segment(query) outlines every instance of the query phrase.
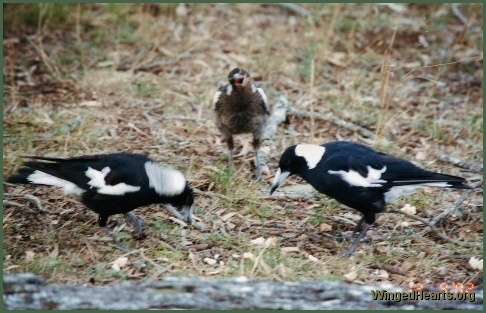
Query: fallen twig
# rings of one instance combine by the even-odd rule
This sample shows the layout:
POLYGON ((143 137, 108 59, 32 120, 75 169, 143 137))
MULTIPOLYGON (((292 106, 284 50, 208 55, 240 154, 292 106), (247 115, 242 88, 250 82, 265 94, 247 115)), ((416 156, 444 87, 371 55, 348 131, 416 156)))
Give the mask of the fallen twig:
POLYGON ((455 16, 465 25, 469 24, 468 23, 468 20, 466 18, 462 13, 459 8, 459 4, 452 4, 452 11, 455 16))
POLYGON ((453 164, 463 168, 478 172, 482 172, 483 170, 483 164, 466 161, 462 160, 462 159, 447 155, 443 154, 439 155, 438 159, 441 161, 453 164))
MULTIPOLYGON (((4 193, 4 196, 10 197, 14 197, 23 198, 27 200, 31 203, 35 205, 40 212, 56 215, 60 215, 60 213, 58 212, 54 212, 46 209, 42 206, 41 201, 39 198, 32 195, 27 194, 23 195, 19 195, 8 193, 4 193)), ((14 203, 9 203, 12 204, 14 203)))
MULTIPOLYGON (((334 124, 351 130, 359 133, 362 135, 372 139, 376 139, 376 134, 373 132, 367 129, 353 123, 341 119, 335 116, 330 113, 324 114, 316 112, 311 113, 311 112, 293 109, 290 111, 290 115, 301 117, 309 117, 309 118, 313 115, 314 118, 319 120, 328 121, 334 124)), ((389 141, 383 137, 382 141, 387 144, 389 144, 389 141)))
POLYGON ((304 16, 310 16, 310 12, 306 10, 298 5, 294 3, 278 3, 278 5, 288 10, 301 15, 304 16))
POLYGON ((231 200, 225 195, 209 191, 203 191, 197 188, 193 188, 193 191, 197 194, 199 194, 211 197, 215 196, 228 201, 231 200))
POLYGON ((272 139, 276 133, 278 125, 286 120, 287 114, 291 107, 290 103, 285 96, 281 94, 277 99, 273 105, 272 108, 271 116, 267 124, 265 131, 265 138, 272 139))
POLYGON ((473 247, 474 247, 478 248, 483 246, 482 243, 473 243, 463 242, 449 237, 437 229, 432 223, 425 219, 415 215, 405 212, 401 210, 395 209, 392 208, 387 211, 390 212, 402 214, 410 218, 421 222, 427 225, 433 231, 442 239, 460 246, 473 247))
MULTIPOLYGON (((433 225, 437 224, 442 219, 456 211, 457 209, 461 204, 474 190, 475 189, 470 189, 472 190, 466 190, 455 202, 451 207, 445 210, 440 214, 433 218, 430 222, 433 225)), ((417 237, 421 237, 431 231, 430 227, 426 227, 425 229, 415 235, 417 237)), ((483 182, 481 181, 470 185, 473 188, 477 188, 481 186, 483 182)))

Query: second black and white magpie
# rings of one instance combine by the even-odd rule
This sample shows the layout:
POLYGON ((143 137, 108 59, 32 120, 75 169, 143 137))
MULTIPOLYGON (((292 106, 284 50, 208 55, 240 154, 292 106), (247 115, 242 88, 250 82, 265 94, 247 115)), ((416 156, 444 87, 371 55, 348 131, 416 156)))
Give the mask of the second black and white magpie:
POLYGON ((220 87, 214 95, 213 103, 216 116, 216 124, 227 143, 228 147, 228 165, 232 167, 234 145, 233 134, 253 133, 253 145, 255 153, 256 181, 262 178, 262 170, 258 152, 270 113, 268 107, 268 101, 265 93, 262 88, 251 82, 249 73, 244 70, 239 68, 234 68, 228 75, 229 84, 220 87))
POLYGON ((309 183, 318 191, 348 206, 361 212, 363 216, 355 228, 352 237, 359 230, 364 222, 368 224, 360 233, 343 255, 349 255, 353 253, 356 247, 367 231, 375 221, 375 214, 385 211, 385 203, 389 202, 402 195, 410 194, 416 189, 423 186, 440 187, 463 189, 471 189, 461 177, 432 172, 418 167, 410 162, 391 155, 379 152, 360 144, 344 141, 338 141, 319 145, 299 144, 288 147, 281 156, 278 169, 269 194, 274 192, 289 174, 297 174, 309 183))
POLYGON ((18 172, 6 181, 13 183, 49 185, 62 188, 65 193, 80 195, 82 203, 99 215, 98 223, 114 240, 117 245, 124 250, 124 246, 118 243, 106 226, 109 216, 122 213, 134 226, 137 234, 141 235, 143 228, 142 221, 129 212, 139 207, 157 203, 176 206, 183 211, 184 218, 187 223, 192 223, 193 192, 182 173, 170 167, 158 164, 151 159, 143 155, 127 153, 90 155, 68 158, 38 157, 26 157, 37 161, 26 161, 18 172))

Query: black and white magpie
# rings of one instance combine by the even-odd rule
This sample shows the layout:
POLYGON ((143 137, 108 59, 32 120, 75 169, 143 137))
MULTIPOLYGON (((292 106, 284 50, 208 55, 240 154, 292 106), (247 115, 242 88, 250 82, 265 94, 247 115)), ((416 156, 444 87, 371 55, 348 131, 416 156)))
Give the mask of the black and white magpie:
POLYGON ((261 179, 262 173, 261 163, 259 159, 258 150, 260 146, 268 118, 270 114, 268 107, 268 101, 265 93, 262 88, 251 82, 250 76, 245 70, 238 68, 234 68, 228 75, 229 84, 220 87, 214 95, 213 103, 216 116, 216 124, 227 143, 229 151, 228 154, 228 165, 232 167, 234 145, 233 134, 253 133, 253 145, 255 153, 256 180, 261 179))
POLYGON ((98 220, 98 225, 109 234, 120 248, 125 248, 113 236, 106 226, 109 216, 122 213, 133 224, 138 235, 142 235, 143 225, 142 221, 129 212, 139 207, 157 203, 176 206, 183 211, 185 222, 192 223, 193 192, 182 173, 170 167, 158 164, 151 159, 143 155, 127 153, 116 153, 112 154, 89 155, 69 158, 37 157, 24 157, 40 161, 26 161, 18 172, 6 181, 13 183, 49 185, 62 188, 65 193, 80 195, 82 203, 99 215, 98 220))
POLYGON ((364 221, 368 224, 360 233, 344 255, 349 255, 353 253, 360 240, 375 221, 375 214, 385 211, 385 203, 393 200, 400 196, 409 194, 421 186, 444 187, 462 189, 471 189, 471 187, 465 184, 465 179, 455 176, 431 172, 420 168, 407 161, 394 156, 379 152, 360 144, 344 141, 338 141, 319 145, 299 144, 288 147, 281 156, 278 169, 269 194, 274 192, 289 174, 297 174, 309 183, 318 191, 327 195, 348 206, 361 212, 363 216, 353 231, 354 236, 364 221))

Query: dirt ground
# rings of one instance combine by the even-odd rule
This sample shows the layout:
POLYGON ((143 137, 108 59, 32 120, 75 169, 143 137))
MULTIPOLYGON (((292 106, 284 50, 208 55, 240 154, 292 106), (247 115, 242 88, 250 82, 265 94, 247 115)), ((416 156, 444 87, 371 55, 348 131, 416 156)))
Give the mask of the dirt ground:
POLYGON ((50 186, 4 186, 3 231, 3 273, 34 272, 53 282, 104 285, 127 279, 154 280, 164 276, 186 276, 214 278, 244 275, 257 279, 282 280, 330 279, 369 284, 383 282, 416 288, 482 288, 483 222, 482 180, 483 140, 483 28, 482 4, 300 4, 298 8, 275 4, 80 4, 4 4, 4 39, 3 176, 7 176, 20 167, 23 155, 68 156, 124 151, 144 154, 182 171, 196 192, 195 215, 205 230, 182 226, 162 207, 155 205, 133 211, 150 225, 146 238, 137 241, 122 216, 112 216, 108 223, 122 242, 133 250, 130 254, 119 250, 97 225, 97 216, 73 198, 50 186), (389 204, 388 208, 416 207, 416 216, 431 221, 444 211, 450 212, 434 224, 442 237, 415 218, 396 213, 382 214, 354 255, 344 259, 338 255, 350 244, 337 239, 351 231, 361 215, 325 196, 317 194, 301 180, 291 176, 273 196, 267 196, 282 151, 294 143, 319 144, 336 140, 353 140, 396 155, 430 170, 461 176, 477 188, 472 192, 427 188, 389 204), (226 144, 221 140, 212 115, 212 97, 218 86, 226 82, 228 71, 237 66, 245 68, 266 91, 271 106, 281 94, 292 104, 287 121, 279 125, 275 138, 265 141, 266 165, 263 181, 255 183, 250 135, 236 136, 235 172, 226 171, 226 144), (443 161, 444 155, 482 166, 480 170, 443 161))

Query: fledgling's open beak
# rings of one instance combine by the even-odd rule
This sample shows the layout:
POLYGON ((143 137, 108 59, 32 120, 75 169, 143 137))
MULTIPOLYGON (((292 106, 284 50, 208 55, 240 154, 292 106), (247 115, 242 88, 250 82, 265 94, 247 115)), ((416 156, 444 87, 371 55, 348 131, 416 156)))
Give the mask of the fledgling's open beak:
POLYGON ((249 75, 237 73, 233 75, 233 80, 235 85, 240 86, 245 86, 249 79, 249 75))
POLYGON ((279 168, 276 173, 275 177, 270 190, 270 196, 279 186, 290 174, 290 172, 286 171, 282 172, 280 168, 279 168))

